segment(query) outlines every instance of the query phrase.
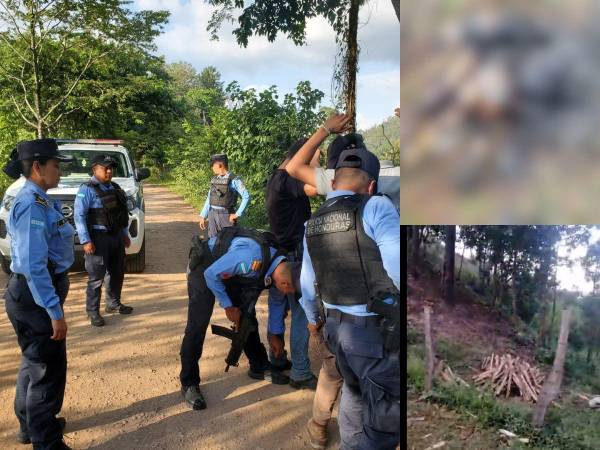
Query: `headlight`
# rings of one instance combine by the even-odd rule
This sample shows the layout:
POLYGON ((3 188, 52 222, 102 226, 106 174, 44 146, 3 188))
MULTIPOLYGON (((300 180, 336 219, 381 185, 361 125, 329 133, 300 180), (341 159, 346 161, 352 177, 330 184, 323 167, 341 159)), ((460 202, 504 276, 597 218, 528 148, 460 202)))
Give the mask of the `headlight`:
POLYGON ((5 195, 2 202, 2 207, 3 207, 8 211, 10 211, 13 202, 15 198, 15 196, 7 195, 5 195))
POLYGON ((128 211, 131 211, 135 209, 137 205, 136 206, 136 201, 134 197, 132 196, 127 196, 127 205, 128 211))

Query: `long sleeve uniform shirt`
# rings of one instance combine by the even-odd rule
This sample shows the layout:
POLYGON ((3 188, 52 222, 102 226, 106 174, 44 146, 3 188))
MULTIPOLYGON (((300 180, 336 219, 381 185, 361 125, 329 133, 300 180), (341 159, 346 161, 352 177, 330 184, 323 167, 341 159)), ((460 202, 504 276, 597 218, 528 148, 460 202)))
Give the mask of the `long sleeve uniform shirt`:
MULTIPOLYGON (((362 217, 365 233, 377 243, 386 273, 398 289, 400 282, 400 225, 399 214, 390 200, 383 196, 374 196, 369 199, 364 208, 362 217)), ((300 302, 306 313, 310 323, 316 324, 319 317, 315 288, 315 274, 310 255, 306 242, 306 237, 304 237, 304 249, 301 273, 301 284, 302 296, 300 302)), ((367 311, 366 298, 364 304, 348 306, 334 305, 327 303, 327 298, 322 298, 325 308, 337 309, 345 313, 359 316, 376 315, 367 311)), ((355 192, 338 190, 331 192, 327 195, 327 199, 344 195, 351 195, 355 192)))
POLYGON ((70 268, 74 260, 74 252, 73 245, 74 229, 62 215, 60 202, 51 200, 43 189, 36 184, 28 180, 21 191, 17 195, 11 208, 8 223, 8 230, 11 240, 11 270, 24 276, 36 304, 46 309, 51 319, 58 320, 64 317, 59 298, 53 285, 48 262, 52 261, 54 273, 62 273, 70 268))
MULTIPOLYGON (((246 209, 248 204, 250 200, 250 195, 243 182, 239 177, 234 178, 236 179, 231 180, 230 184, 233 189, 241 196, 241 200, 240 204, 235 213, 238 217, 242 217, 243 214, 246 209)), ((204 205, 200 213, 200 217, 207 218, 208 214, 210 208, 222 210, 226 209, 220 206, 210 205, 210 188, 204 205)), ((225 178, 229 176, 229 172, 222 176, 218 175, 217 178, 225 178)))
MULTIPOLYGON (((87 221, 87 215, 90 208, 102 208, 103 206, 100 198, 93 187, 82 184, 80 187, 75 199, 74 208, 74 214, 75 224, 81 245, 92 241, 89 233, 87 221)), ((101 184, 95 177, 91 177, 91 182, 98 183, 100 190, 105 191, 114 189, 111 183, 101 184)), ((92 229, 105 230, 108 229, 102 225, 92 225, 92 229)), ((123 236, 128 236, 128 227, 124 227, 122 231, 123 236)))
MULTIPOLYGON (((232 240, 229 250, 206 269, 204 275, 208 287, 214 294, 221 307, 226 308, 233 306, 233 302, 226 291, 225 281, 235 276, 258 278, 262 269, 262 254, 260 245, 251 238, 237 237, 232 240)), ((284 329, 285 302, 269 304, 269 330, 274 333, 284 329)), ((280 256, 272 261, 264 277, 270 277, 277 266, 286 257, 280 256)), ((213 249, 216 241, 216 237, 209 239, 209 248, 213 249)), ((270 248, 271 256, 276 252, 275 248, 270 248)))

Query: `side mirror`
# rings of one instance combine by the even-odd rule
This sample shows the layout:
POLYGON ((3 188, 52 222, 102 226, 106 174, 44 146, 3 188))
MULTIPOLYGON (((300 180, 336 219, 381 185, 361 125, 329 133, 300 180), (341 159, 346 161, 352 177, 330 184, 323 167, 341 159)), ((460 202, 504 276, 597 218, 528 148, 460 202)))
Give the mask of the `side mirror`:
POLYGON ((150 175, 150 170, 147 168, 138 168, 140 169, 136 169, 136 173, 135 175, 136 181, 141 181, 144 179, 148 178, 150 175))

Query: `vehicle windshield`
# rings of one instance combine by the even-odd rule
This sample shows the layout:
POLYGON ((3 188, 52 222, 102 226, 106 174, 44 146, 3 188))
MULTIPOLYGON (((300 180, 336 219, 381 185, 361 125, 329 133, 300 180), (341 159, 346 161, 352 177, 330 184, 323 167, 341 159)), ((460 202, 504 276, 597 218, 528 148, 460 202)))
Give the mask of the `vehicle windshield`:
POLYGON ((130 177, 129 169, 123 154, 119 152, 109 151, 105 151, 101 152, 89 150, 65 149, 60 149, 60 153, 73 158, 72 162, 65 163, 61 164, 62 178, 80 178, 92 176, 91 162, 94 156, 100 154, 109 155, 117 161, 117 166, 113 170, 113 177, 120 177, 125 178, 130 177))

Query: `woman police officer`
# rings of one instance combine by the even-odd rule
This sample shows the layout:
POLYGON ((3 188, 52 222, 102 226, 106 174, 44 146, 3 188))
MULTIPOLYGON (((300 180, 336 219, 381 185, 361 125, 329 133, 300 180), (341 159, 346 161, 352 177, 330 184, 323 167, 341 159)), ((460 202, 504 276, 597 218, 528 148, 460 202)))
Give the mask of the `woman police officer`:
POLYGON ((69 289, 68 270, 74 261, 73 244, 74 229, 62 215, 59 202, 53 202, 47 195, 47 190, 57 186, 60 178, 60 163, 72 160, 59 154, 56 142, 53 138, 19 142, 11 163, 12 171, 20 169, 27 180, 13 202, 8 223, 8 230, 11 240, 11 274, 5 295, 7 315, 15 330, 22 355, 21 366, 18 374, 14 407, 21 428, 16 439, 22 443, 32 443, 34 449, 69 449, 63 440, 62 430, 66 421, 56 417, 62 406, 66 381, 67 360, 66 355, 66 342, 67 326, 62 307, 69 289))

